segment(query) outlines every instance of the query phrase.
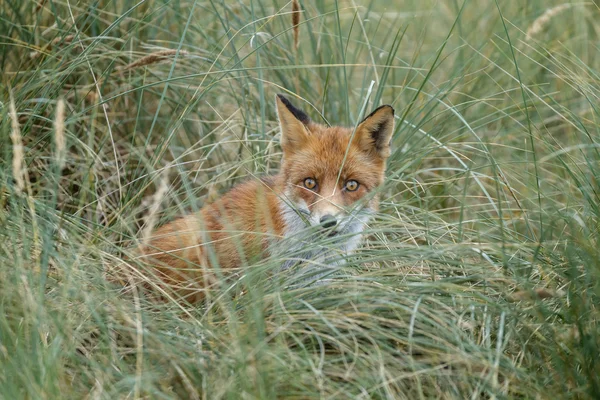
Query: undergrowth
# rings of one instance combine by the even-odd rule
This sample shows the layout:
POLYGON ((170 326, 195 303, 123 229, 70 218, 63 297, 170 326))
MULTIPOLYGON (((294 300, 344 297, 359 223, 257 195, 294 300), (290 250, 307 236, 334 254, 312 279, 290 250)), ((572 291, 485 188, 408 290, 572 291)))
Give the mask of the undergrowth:
POLYGON ((406 398, 600 398, 600 242, 600 28, 597 2, 451 0, 372 2, 315 0, 300 2, 299 25, 293 26, 292 2, 279 1, 105 0, 3 0, 0 5, 0 397, 6 399, 69 398, 406 398), (398 117, 380 209, 358 254, 326 285, 300 287, 285 284, 307 265, 281 272, 284 255, 251 262, 214 287, 205 303, 193 307, 171 295, 159 303, 143 288, 113 281, 110 271, 123 267, 144 277, 145 267, 136 263, 134 251, 145 229, 198 209, 241 181, 277 172, 281 155, 273 95, 287 93, 318 122, 351 126, 361 119, 362 105, 393 104, 398 117))

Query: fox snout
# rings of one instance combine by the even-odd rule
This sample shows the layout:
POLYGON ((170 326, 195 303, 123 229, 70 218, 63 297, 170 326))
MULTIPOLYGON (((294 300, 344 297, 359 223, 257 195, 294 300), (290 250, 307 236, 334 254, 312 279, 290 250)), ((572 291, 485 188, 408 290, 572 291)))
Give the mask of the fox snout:
POLYGON ((311 210, 313 224, 319 226, 322 230, 333 231, 340 225, 346 214, 344 209, 339 199, 320 199, 323 201, 317 201, 317 204, 314 204, 311 210))
POLYGON ((325 229, 331 229, 337 226, 338 222, 337 218, 331 214, 327 214, 320 217, 320 225, 325 229))
POLYGON ((330 237, 337 235, 339 233, 340 223, 340 216, 335 216, 330 214, 326 214, 321 216, 319 220, 319 226, 321 231, 325 234, 330 237))

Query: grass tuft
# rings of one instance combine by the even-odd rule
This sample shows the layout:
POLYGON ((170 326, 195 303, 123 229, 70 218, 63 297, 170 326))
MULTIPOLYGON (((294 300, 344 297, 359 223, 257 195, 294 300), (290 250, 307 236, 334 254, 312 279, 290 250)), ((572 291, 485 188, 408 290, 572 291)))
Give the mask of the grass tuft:
MULTIPOLYGON (((600 94, 598 4, 537 0, 518 2, 404 0, 396 3, 347 0, 203 2, 188 0, 64 2, 53 0, 3 0, 0 4, 0 316, 0 398, 195 398, 393 398, 404 399, 527 398, 594 399, 600 397, 600 94), (216 279, 204 304, 192 307, 167 287, 156 285, 155 273, 140 262, 135 253, 154 228, 182 214, 194 212, 239 182, 277 172, 282 158, 273 97, 286 92, 319 123, 355 126, 369 109, 391 103, 398 116, 379 213, 368 227, 365 243, 343 268, 320 285, 306 284, 328 267, 309 262, 281 271, 282 263, 299 255, 292 248, 264 259, 250 259, 227 279, 216 279)), ((310 242, 312 246, 329 246, 327 239, 310 242)))

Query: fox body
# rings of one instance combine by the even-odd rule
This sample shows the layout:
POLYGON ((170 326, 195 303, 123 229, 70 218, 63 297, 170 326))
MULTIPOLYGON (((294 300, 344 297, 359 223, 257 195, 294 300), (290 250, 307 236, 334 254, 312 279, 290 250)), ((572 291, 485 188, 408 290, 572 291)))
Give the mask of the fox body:
MULTIPOLYGON (((295 255, 295 259, 311 259, 330 264, 332 252, 347 254, 352 252, 360 242, 361 233, 371 217, 378 210, 378 199, 375 190, 383 182, 386 160, 390 153, 390 141, 394 126, 394 112, 391 106, 380 106, 355 128, 328 127, 315 123, 303 112, 292 105, 285 97, 278 95, 276 99, 281 132, 281 143, 283 157, 279 174, 239 184, 219 199, 193 214, 182 217, 157 229, 143 251, 143 257, 155 267, 162 282, 172 287, 189 300, 194 301, 203 298, 203 289, 213 281, 217 264, 223 273, 245 265, 254 258, 285 251, 295 255), (314 235, 326 236, 331 244, 327 249, 318 248, 310 242, 314 235)), ((282 266, 286 267, 293 263, 293 257, 282 266)))

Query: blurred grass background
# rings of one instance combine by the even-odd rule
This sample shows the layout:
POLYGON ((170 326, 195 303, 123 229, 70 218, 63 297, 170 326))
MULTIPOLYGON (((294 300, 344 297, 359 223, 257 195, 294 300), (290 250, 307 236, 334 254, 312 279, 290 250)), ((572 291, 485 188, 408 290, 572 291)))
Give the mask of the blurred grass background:
POLYGON ((0 397, 4 399, 223 398, 421 398, 600 398, 600 119, 600 7, 597 2, 449 0, 301 1, 296 48, 290 1, 260 0, 237 2, 178 0, 1 0, 0 15, 0 397), (281 155, 273 98, 282 91, 319 122, 351 126, 360 120, 361 105, 393 104, 398 116, 380 214, 369 228, 369 238, 342 275, 323 286, 290 289, 273 276, 283 259, 259 260, 243 267, 232 280, 222 282, 201 307, 174 300, 156 304, 139 287, 124 288, 106 279, 112 268, 144 269, 127 260, 145 227, 194 211, 238 182, 277 171, 281 155))

